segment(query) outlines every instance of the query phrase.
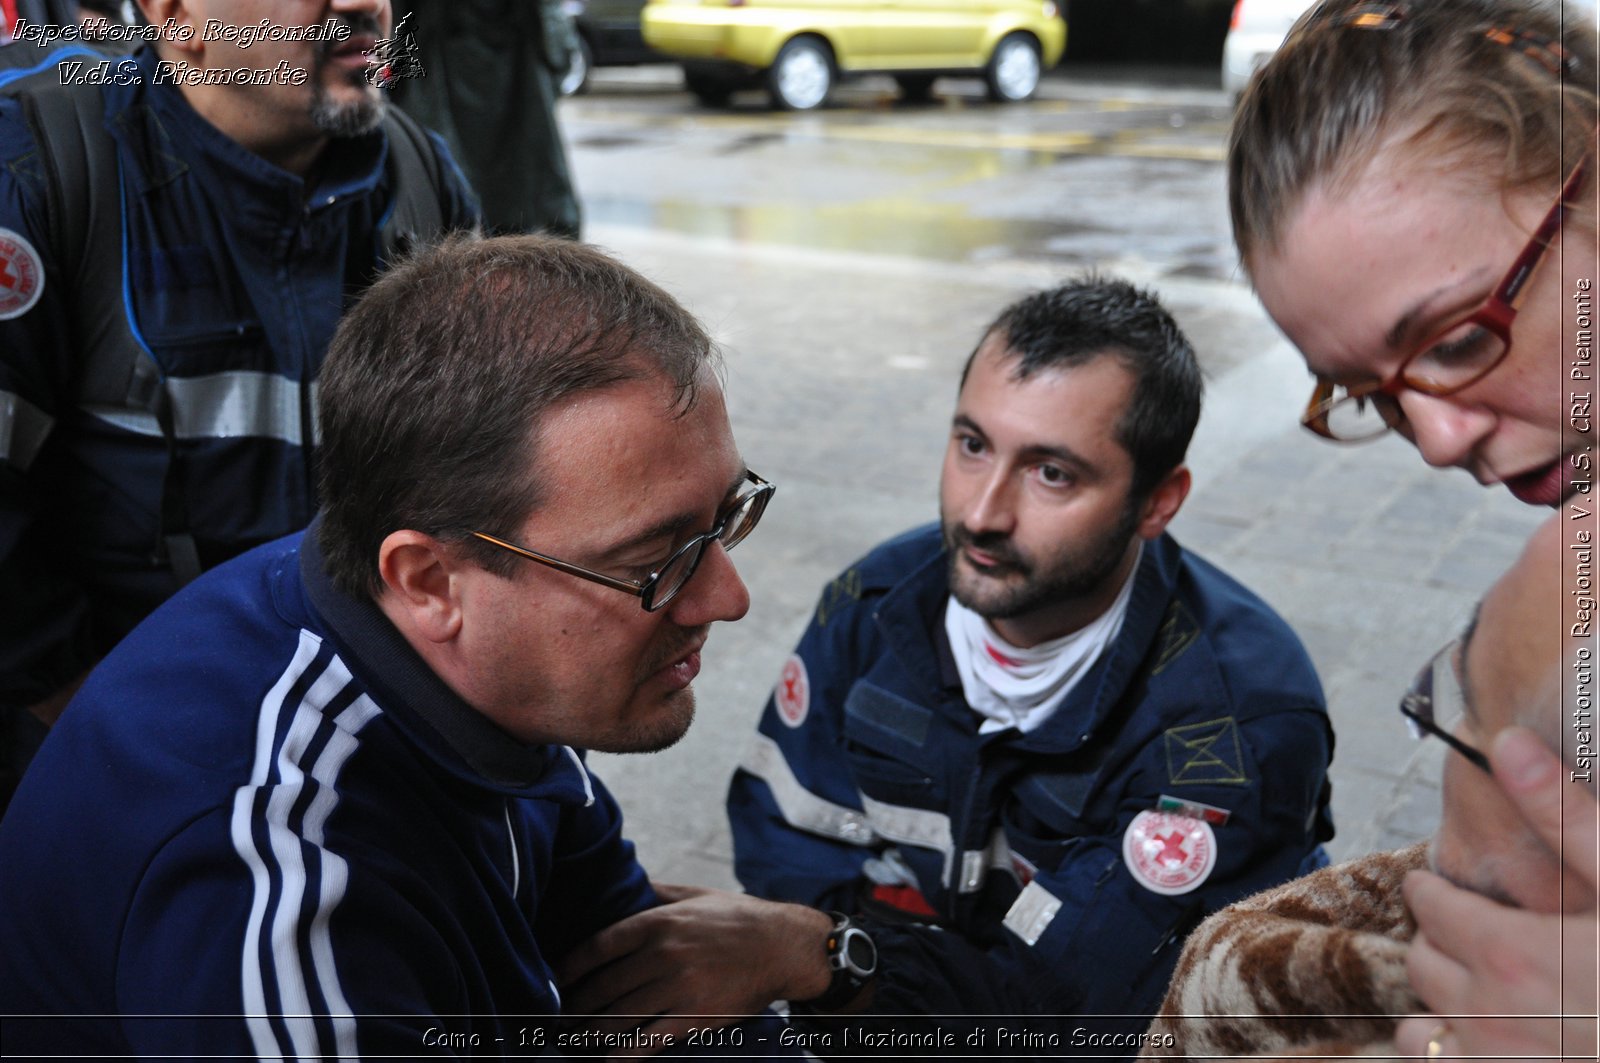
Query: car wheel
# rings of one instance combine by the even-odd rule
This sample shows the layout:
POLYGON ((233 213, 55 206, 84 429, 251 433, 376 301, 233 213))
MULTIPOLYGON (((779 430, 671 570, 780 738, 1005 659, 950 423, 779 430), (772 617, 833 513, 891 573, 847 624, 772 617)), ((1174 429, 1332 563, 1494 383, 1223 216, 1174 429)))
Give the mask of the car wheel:
POLYGON ((767 73, 767 82, 774 106, 780 110, 803 111, 819 107, 825 102, 833 82, 832 56, 825 45, 814 37, 800 37, 788 41, 782 48, 767 73))
POLYGON ((567 72, 560 82, 559 88, 561 96, 570 96, 582 93, 587 89, 593 62, 593 52, 584 36, 578 35, 577 44, 571 51, 570 64, 567 72))
POLYGON ((996 47, 985 70, 989 98, 1001 102, 1016 102, 1028 99, 1035 93, 1042 75, 1042 65, 1038 43, 1030 36, 1023 33, 1013 33, 1003 37, 996 47))
POLYGON ((713 74, 685 69, 684 74, 685 87, 702 104, 709 107, 722 107, 727 105, 733 93, 733 87, 728 81, 713 74))
POLYGON ((907 74, 894 77, 902 98, 908 101, 923 102, 930 99, 935 78, 931 75, 913 75, 907 74))

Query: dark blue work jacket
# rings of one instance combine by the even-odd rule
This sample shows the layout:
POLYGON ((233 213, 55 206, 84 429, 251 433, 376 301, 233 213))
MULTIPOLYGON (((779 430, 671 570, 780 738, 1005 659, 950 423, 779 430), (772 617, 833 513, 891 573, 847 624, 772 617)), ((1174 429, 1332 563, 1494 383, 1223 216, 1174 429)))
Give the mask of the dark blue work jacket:
MULTIPOLYGON (((377 233, 395 198, 388 140, 382 132, 330 141, 310 178, 302 179, 249 152, 198 115, 172 84, 151 84, 156 58, 148 49, 112 68, 125 83, 104 86, 105 134, 116 144, 119 202, 93 205, 121 216, 120 281, 83 291, 52 240, 47 177, 19 98, 0 98, 0 588, 0 706, 32 703, 77 675, 178 586, 163 540, 163 505, 176 506, 205 566, 305 526, 317 507, 311 468, 317 372, 342 311, 379 271, 377 233), (87 379, 97 351, 126 348, 130 331, 136 344, 116 380, 87 379), (165 396, 172 429, 165 435, 152 396, 165 396)), ((476 216, 470 192, 445 152, 439 206, 448 227, 471 226, 476 216)))
POLYGON ((1320 684, 1298 637, 1259 597, 1167 536, 1146 544, 1121 632, 1049 719, 1032 733, 979 734, 980 717, 965 702, 942 622, 948 598, 947 559, 936 527, 890 540, 831 583, 770 701, 728 798, 739 879, 755 895, 866 913, 881 954, 872 1012, 929 1016, 897 1020, 894 1029, 964 1013, 1032 1016, 1027 1033, 1053 1030, 1053 1043, 961 1042, 973 1050, 1040 1048, 1040 1055, 1133 1053, 1146 1016, 1084 1027, 1083 1015, 1149 1015, 1159 1003, 1188 928, 1211 911, 1326 862, 1319 843, 1332 836, 1326 777, 1333 741, 1320 684), (1194 837, 1212 850, 1163 877, 1163 866, 1125 854, 1131 824, 1164 801, 1188 808, 1194 837), (911 893, 870 889, 897 862, 912 873, 911 893), (897 914, 926 905, 921 918, 897 914))

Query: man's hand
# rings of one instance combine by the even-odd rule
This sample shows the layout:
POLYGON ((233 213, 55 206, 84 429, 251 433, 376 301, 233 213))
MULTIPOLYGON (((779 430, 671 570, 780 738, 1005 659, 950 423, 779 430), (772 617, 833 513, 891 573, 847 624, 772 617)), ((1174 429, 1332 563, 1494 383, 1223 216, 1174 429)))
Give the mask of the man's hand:
POLYGON ((1577 913, 1545 914, 1507 908, 1425 872, 1414 872, 1405 883, 1406 900, 1420 927, 1406 964, 1413 988, 1435 1014, 1405 1020, 1396 1033, 1400 1053, 1427 1056, 1430 1039, 1437 1038, 1444 1057, 1498 1055, 1594 1060, 1596 1056, 1596 954, 1600 933, 1593 901, 1600 879, 1596 872, 1599 818, 1595 799, 1583 786, 1566 781, 1564 765, 1531 731, 1509 727, 1498 736, 1490 753, 1496 779, 1540 837, 1562 855, 1568 871, 1568 889, 1587 889, 1588 909, 1577 913), (1584 1016, 1579 1018, 1456 1017, 1520 1015, 1584 1016), (1444 1025, 1436 1016, 1451 1016, 1444 1025))
POLYGON ((654 888, 665 903, 617 922, 574 949, 559 966, 558 977, 563 986, 563 1010, 576 1015, 605 1016, 593 1024, 598 1031, 611 1032, 641 1027, 644 1032, 672 1035, 680 1043, 689 1028, 724 1025, 758 1013, 777 999, 805 1000, 822 994, 832 982, 824 945, 833 921, 827 913, 799 905, 760 900, 743 894, 657 883, 654 888))

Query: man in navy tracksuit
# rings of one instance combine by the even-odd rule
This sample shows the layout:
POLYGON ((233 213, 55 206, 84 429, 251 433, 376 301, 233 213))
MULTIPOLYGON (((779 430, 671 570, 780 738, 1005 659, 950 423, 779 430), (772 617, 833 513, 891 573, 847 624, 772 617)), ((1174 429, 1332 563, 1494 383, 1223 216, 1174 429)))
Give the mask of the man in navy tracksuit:
MULTIPOLYGON (((336 334, 321 382, 323 511, 309 531, 258 548, 202 576, 151 616, 98 666, 45 742, 0 828, 0 1046, 5 1055, 298 1058, 478 1054, 526 1057, 550 1048, 618 1053, 669 1046, 687 1055, 773 1055, 780 1047, 772 1017, 691 1041, 710 1019, 552 1025, 593 991, 583 941, 625 916, 661 903, 622 836, 617 804, 585 767, 581 750, 650 751, 673 743, 690 724, 694 681, 711 623, 743 616, 749 597, 726 552, 754 528, 774 488, 746 468, 732 437, 707 335, 668 295, 594 249, 543 237, 453 241, 388 273, 355 306, 336 334)), ((670 967, 629 1000, 632 1016, 671 1012, 693 981, 670 967)), ((744 977, 734 1015, 752 1015, 793 987, 744 977)), ((822 934, 794 947, 823 969, 822 934)))
POLYGON ((728 800, 739 879, 752 894, 839 913, 875 944, 876 968, 856 978, 853 1008, 899 1016, 890 1029, 954 1031, 957 1051, 1130 1056, 1161 997, 1186 932, 1208 912, 1316 866, 1330 832, 1325 777, 1333 742, 1317 677, 1295 634, 1256 596, 1164 533, 1190 487, 1183 457, 1200 409, 1200 373, 1188 344, 1156 300, 1121 282, 1091 278, 1024 299, 999 316, 966 366, 940 482, 942 525, 917 529, 879 546, 829 584, 795 653, 784 666, 728 800), (976 1013, 1006 1017, 980 1022, 945 1017, 976 1013))
MULTIPOLYGON (((0 635, 0 804, 38 739, 89 667, 151 610, 201 569, 305 526, 318 507, 311 474, 316 377, 338 318, 404 239, 475 224, 477 207, 442 144, 401 118, 386 118, 363 55, 388 28, 387 2, 351 0, 284 6, 238 0, 212 5, 146 0, 156 37, 135 56, 106 56, 79 45, 41 60, 22 96, 0 96, 0 585, 6 588, 0 635), (230 40, 199 17, 202 13, 233 29, 254 30, 268 16, 279 32, 320 33, 316 40, 230 40), (256 81, 206 82, 208 73, 256 81)), ((44 51, 19 42, 5 50, 26 55, 44 51)))

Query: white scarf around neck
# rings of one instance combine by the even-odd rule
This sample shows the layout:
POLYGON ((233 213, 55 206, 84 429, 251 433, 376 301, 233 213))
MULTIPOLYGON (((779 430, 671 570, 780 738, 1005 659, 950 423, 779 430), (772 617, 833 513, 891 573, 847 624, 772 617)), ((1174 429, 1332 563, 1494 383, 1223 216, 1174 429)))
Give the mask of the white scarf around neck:
POLYGON ((979 733, 987 734, 1013 727, 1027 734, 1051 717, 1070 692, 1119 634, 1128 609, 1138 562, 1137 558, 1115 600, 1101 615, 1082 628, 1063 637, 1028 648, 1014 647, 998 635, 984 618, 950 597, 945 614, 945 626, 967 703, 984 718, 979 733))

